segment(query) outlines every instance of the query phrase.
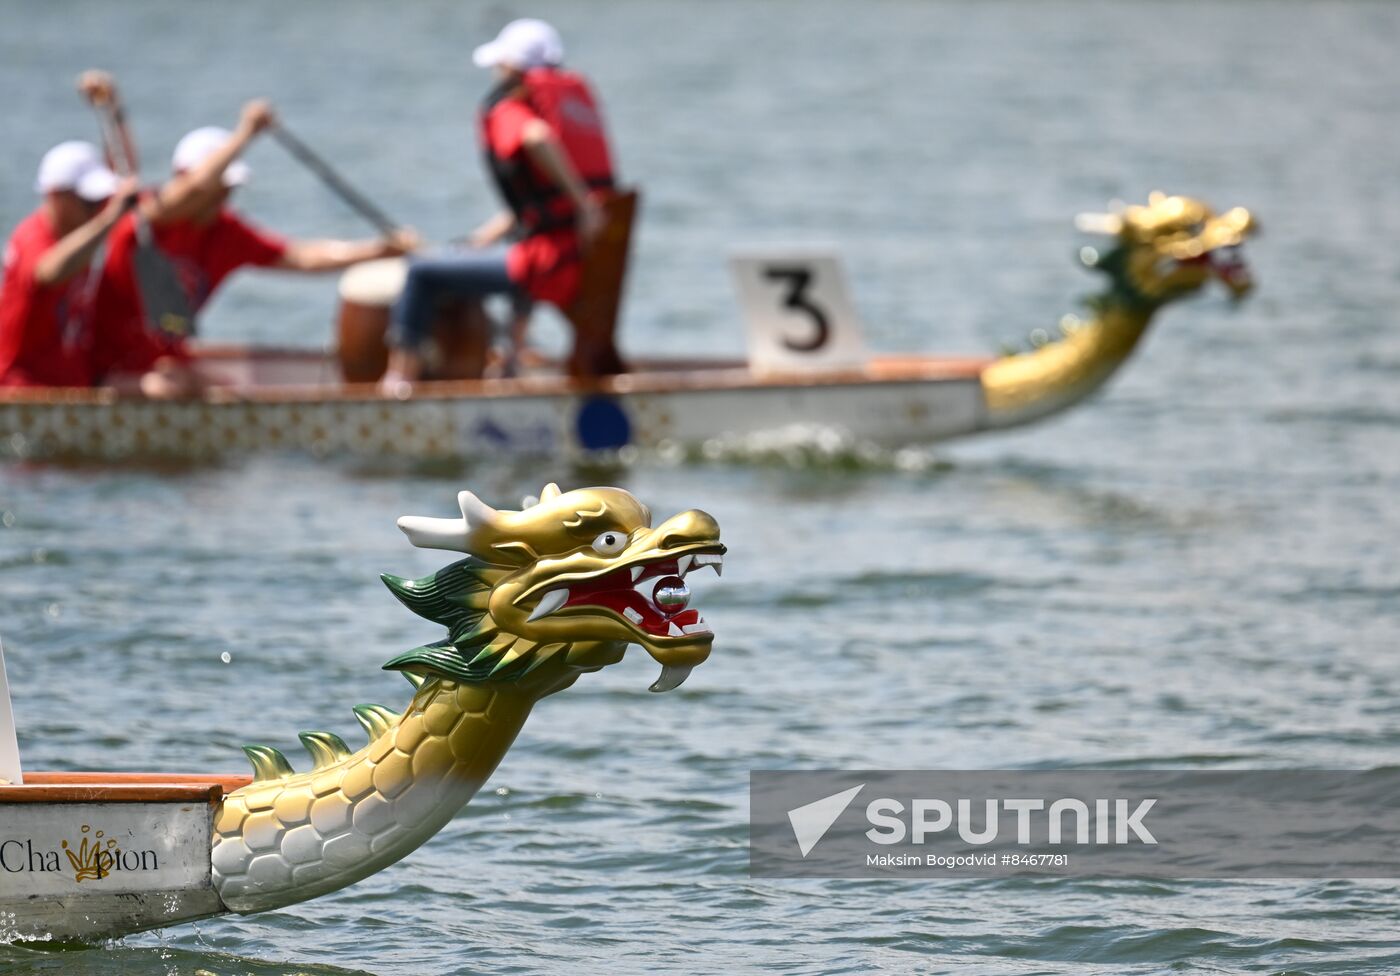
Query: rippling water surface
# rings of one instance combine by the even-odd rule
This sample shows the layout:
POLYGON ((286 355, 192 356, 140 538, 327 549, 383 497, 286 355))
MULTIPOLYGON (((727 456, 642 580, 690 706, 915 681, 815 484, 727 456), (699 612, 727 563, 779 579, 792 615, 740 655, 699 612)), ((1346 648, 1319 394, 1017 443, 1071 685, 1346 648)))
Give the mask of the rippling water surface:
MULTIPOLYGON (((408 548, 392 523, 400 513, 446 513, 461 486, 503 505, 549 481, 625 484, 662 513, 698 505, 718 516, 731 549, 724 579, 697 583, 717 650, 678 693, 647 695, 654 667, 639 654, 541 706, 488 788, 422 851, 348 891, 266 916, 214 920, 75 954, 0 948, 0 972, 45 974, 526 973, 1392 973, 1400 971, 1400 887, 1392 883, 1033 880, 833 883, 750 881, 745 868, 750 768, 1111 766, 1366 767, 1400 761, 1400 567, 1400 333, 1399 8, 1363 3, 637 2, 490 7, 458 3, 33 4, 10 11, 0 47, 8 130, 0 148, 0 216, 9 227, 29 208, 32 167, 47 144, 93 131, 68 85, 91 62, 119 72, 153 170, 185 128, 232 118, 242 97, 268 93, 295 127, 405 220, 444 240, 489 212, 467 112, 486 80, 468 66, 469 49, 516 12, 551 17, 606 93, 623 166, 648 194, 626 326, 633 351, 738 351, 742 344, 722 262, 730 245, 778 240, 835 242, 844 252, 873 347, 976 352, 1055 320, 1091 283, 1073 264, 1072 214, 1161 187, 1256 209, 1265 233, 1249 250, 1262 290, 1236 313, 1215 297, 1171 309, 1109 393, 1068 417, 1025 433, 884 458, 776 448, 712 463, 646 458, 624 470, 474 463, 459 470, 377 470, 272 459, 185 471, 15 466, 0 468, 0 616, 26 760, 32 768, 240 769, 242 741, 294 745, 298 729, 331 728, 354 740, 353 703, 406 703, 410 687, 378 665, 434 634, 392 600, 375 574, 430 572, 435 556, 408 548)), ((314 345, 328 340, 333 284, 247 275, 222 296, 207 325, 214 336, 314 345)), ((269 144, 250 154, 258 177, 240 202, 264 222, 298 234, 362 233, 354 219, 269 144)))

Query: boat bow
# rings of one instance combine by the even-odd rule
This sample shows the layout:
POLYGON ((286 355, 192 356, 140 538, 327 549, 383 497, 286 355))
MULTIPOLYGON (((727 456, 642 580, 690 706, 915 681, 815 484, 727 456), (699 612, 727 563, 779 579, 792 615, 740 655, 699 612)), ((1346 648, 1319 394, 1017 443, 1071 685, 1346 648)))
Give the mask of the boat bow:
POLYGON ((981 373, 986 428, 1018 426, 1058 412, 1086 398, 1102 386, 1133 353, 1156 313, 1165 305, 1195 293, 1215 279, 1223 284, 1233 299, 1242 299, 1253 286, 1239 247, 1256 226, 1252 214, 1240 207, 1218 215, 1199 200, 1153 193, 1146 206, 1133 206, 1114 214, 1080 215, 1078 227, 1102 239, 1102 247, 1084 246, 1079 259, 1087 267, 1107 275, 1107 288, 1089 301, 1093 314, 1087 321, 1068 315, 1060 322, 1060 335, 1052 340, 1046 332, 1034 336, 1031 350, 1009 354, 987 365, 981 373))

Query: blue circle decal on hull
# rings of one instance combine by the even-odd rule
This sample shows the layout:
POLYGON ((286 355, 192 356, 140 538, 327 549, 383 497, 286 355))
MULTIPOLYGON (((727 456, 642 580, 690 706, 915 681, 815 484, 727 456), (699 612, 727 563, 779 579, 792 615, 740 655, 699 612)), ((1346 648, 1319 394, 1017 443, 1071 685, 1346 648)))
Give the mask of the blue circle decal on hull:
POLYGON ((626 414, 615 400, 603 397, 596 397, 584 401, 579 410, 576 421, 576 430, 580 445, 589 450, 602 450, 619 448, 628 444, 632 436, 632 426, 626 414))

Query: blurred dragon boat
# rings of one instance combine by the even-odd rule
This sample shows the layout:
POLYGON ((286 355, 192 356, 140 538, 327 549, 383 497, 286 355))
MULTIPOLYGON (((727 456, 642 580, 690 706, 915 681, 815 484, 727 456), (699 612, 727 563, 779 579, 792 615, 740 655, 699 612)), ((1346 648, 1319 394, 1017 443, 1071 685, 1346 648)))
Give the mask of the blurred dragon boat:
POLYGON ((581 676, 620 663, 629 645, 639 646, 661 668, 649 691, 673 692, 711 653, 714 634, 692 601, 689 579, 708 569, 721 574, 725 550, 716 521, 702 510, 687 510, 654 525, 650 509, 625 490, 605 486, 562 492, 552 483, 517 511, 495 510, 467 490, 457 495, 461 518, 403 517, 397 522, 413 545, 465 557, 419 580, 383 575, 386 586, 409 610, 448 629, 444 639, 399 654, 383 666, 410 678, 413 698, 401 711, 367 703, 352 708, 369 741, 354 751, 333 731, 301 732, 312 768, 297 773, 282 752, 265 745, 244 746, 254 774, 39 773, 21 770, 14 719, 0 659, 0 941, 89 942, 228 913, 249 914, 281 908, 344 888, 405 858, 439 832, 485 784, 540 700, 571 687, 581 676))
POLYGON ((1075 405, 1097 391, 1130 357, 1158 310, 1217 279, 1238 300, 1252 285, 1239 249, 1255 222, 1243 207, 1218 214, 1199 200, 1153 193, 1147 204, 1078 217, 1078 229, 1101 240, 1079 251, 1081 263, 1106 278, 1086 317, 1065 316, 1057 330, 1035 330, 1026 349, 990 358, 866 354, 840 266, 830 253, 777 252, 739 254, 731 261, 748 329, 747 361, 634 358, 623 373, 589 366, 586 342, 609 351, 622 293, 636 195, 628 193, 586 261, 584 295, 565 313, 579 340, 566 369, 533 369, 515 378, 481 378, 488 332, 461 309, 439 322, 439 360, 446 378, 415 384, 406 396, 385 396, 374 382, 383 371, 389 307, 402 284, 403 264, 374 262, 349 270, 342 279, 337 352, 222 346, 197 347, 195 362, 210 385, 199 398, 149 401, 101 389, 0 390, 0 457, 194 460, 257 452, 289 452, 369 458, 460 459, 516 454, 553 456, 620 448, 697 447, 716 439, 812 428, 833 431, 846 441, 896 448, 1029 424, 1075 405))

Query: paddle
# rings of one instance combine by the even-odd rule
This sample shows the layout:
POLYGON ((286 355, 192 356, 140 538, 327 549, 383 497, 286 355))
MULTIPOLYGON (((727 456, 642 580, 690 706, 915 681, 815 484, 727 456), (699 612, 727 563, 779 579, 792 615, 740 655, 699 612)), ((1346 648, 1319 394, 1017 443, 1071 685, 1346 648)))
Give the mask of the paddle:
POLYGON ((270 130, 271 134, 288 152, 321 180, 332 192, 369 222, 385 237, 392 237, 400 227, 381 210, 353 187, 326 161, 286 128, 282 123, 278 122, 270 130))
MULTIPOLYGON (((133 268, 138 299, 144 311, 146 325, 154 331, 167 335, 181 338, 193 335, 195 328, 194 310, 174 265, 156 244, 149 224, 138 207, 134 213, 137 246, 133 255, 133 268)), ((124 177, 137 175, 118 122, 115 106, 110 102, 94 105, 103 134, 119 174, 124 177)))

